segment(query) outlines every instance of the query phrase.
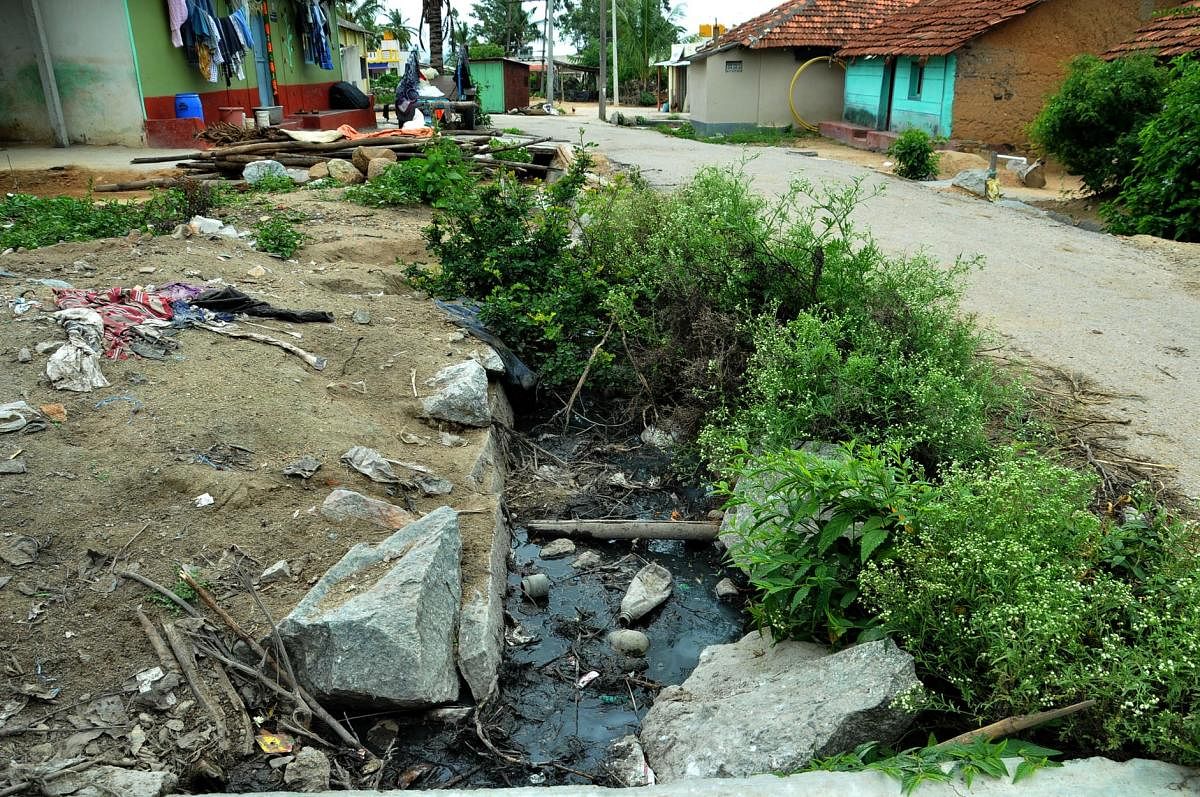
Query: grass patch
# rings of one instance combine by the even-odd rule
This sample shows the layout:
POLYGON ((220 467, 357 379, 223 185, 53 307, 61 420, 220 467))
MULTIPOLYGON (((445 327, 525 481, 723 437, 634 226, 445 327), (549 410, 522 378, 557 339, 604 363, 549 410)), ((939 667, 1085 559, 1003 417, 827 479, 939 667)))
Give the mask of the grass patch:
POLYGON ((779 146, 790 146, 804 138, 813 137, 808 133, 795 131, 791 126, 780 128, 758 128, 736 131, 731 133, 706 136, 700 135, 689 121, 675 127, 667 125, 658 126, 657 129, 665 135, 708 143, 738 145, 779 146))
POLYGON ((284 259, 289 259, 305 244, 306 235, 294 227, 291 218, 286 214, 272 214, 259 222, 254 228, 255 240, 255 245, 258 250, 274 254, 284 259))
POLYGON ((98 201, 90 194, 82 198, 64 196, 39 197, 23 194, 7 194, 0 201, 0 249, 23 247, 31 249, 63 242, 122 236, 136 230, 157 234, 169 233, 177 224, 188 222, 194 215, 204 215, 229 200, 229 193, 210 184, 184 178, 174 188, 154 191, 147 201, 98 201))

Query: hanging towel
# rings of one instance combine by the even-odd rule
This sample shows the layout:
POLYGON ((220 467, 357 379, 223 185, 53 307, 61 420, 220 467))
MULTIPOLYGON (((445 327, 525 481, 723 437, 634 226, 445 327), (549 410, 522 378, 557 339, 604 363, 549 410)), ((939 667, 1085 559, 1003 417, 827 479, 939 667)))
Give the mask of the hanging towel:
POLYGON ((179 48, 183 47, 183 42, 181 30, 188 18, 188 5, 186 0, 167 0, 171 41, 174 47, 179 48))

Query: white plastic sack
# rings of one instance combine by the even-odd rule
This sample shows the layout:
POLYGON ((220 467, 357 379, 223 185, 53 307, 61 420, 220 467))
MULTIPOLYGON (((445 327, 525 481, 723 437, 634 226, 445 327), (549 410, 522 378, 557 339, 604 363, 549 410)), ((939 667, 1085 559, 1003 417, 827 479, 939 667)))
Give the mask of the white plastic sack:
POLYGON ((411 130, 420 129, 426 127, 425 118, 421 111, 419 110, 415 110, 413 118, 404 124, 401 129, 404 130, 411 130))
POLYGON ((103 350, 103 320, 95 310, 84 308, 70 308, 53 314, 58 323, 67 330, 68 341, 51 355, 46 367, 46 375, 55 389, 79 392, 88 392, 111 385, 100 370, 100 355, 103 350))

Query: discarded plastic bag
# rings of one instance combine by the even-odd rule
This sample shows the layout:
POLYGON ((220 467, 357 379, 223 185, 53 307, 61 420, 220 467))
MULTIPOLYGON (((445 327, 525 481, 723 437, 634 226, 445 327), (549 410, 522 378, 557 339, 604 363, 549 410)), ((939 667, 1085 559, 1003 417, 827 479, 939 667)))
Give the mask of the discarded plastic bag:
POLYGON ((36 417, 36 412, 33 407, 23 400, 0 405, 0 433, 5 433, 19 431, 27 425, 30 417, 36 417))
POLYGON ((671 595, 673 576, 665 567, 657 564, 649 564, 637 573, 621 603, 621 607, 617 619, 620 624, 627 625, 642 617, 662 603, 671 595))
POLYGON ((70 308, 53 313, 54 317, 67 333, 68 341, 51 355, 46 366, 46 375, 55 389, 79 392, 88 392, 111 385, 100 370, 100 355, 103 350, 103 320, 97 311, 86 308, 70 308))
POLYGON ((372 480, 381 483, 410 484, 396 475, 388 461, 377 451, 363 446, 354 446, 341 456, 341 460, 354 469, 365 475, 372 480))

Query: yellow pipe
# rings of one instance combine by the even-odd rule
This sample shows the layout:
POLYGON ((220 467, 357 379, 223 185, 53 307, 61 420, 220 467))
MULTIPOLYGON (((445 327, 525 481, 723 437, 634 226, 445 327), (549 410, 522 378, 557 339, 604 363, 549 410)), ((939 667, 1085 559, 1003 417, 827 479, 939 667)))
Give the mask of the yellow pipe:
POLYGON ((801 117, 797 111, 794 100, 794 92, 795 86, 800 76, 809 66, 822 61, 840 66, 845 70, 845 63, 831 56, 823 56, 810 59, 798 68, 789 85, 789 105, 792 116, 798 128, 805 131, 814 133, 818 132, 818 126, 811 123, 801 117))

